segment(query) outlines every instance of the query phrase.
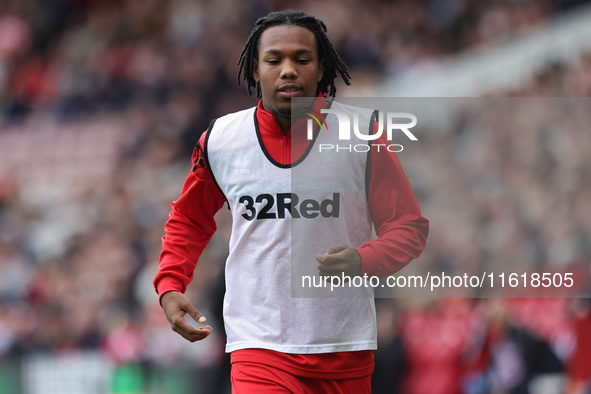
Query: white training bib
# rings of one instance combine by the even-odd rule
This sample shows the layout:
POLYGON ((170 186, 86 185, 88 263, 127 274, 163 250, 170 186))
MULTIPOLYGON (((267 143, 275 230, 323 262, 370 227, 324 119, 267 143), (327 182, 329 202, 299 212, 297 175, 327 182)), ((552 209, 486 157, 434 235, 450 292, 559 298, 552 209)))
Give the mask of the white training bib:
MULTIPOLYGON (((281 165, 273 161, 262 144, 257 125, 256 107, 218 118, 210 128, 204 147, 211 173, 227 200, 233 217, 229 256, 226 263, 226 292, 224 300, 224 317, 227 336, 226 352, 247 348, 262 348, 288 353, 319 353, 376 349, 376 326, 373 293, 371 288, 362 289, 363 297, 336 298, 332 297, 300 298, 292 296, 292 284, 300 285, 302 276, 317 276, 316 253, 325 253, 328 247, 342 243, 355 248, 371 238, 371 221, 366 194, 366 176, 367 152, 319 152, 319 144, 338 144, 338 123, 335 115, 326 115, 328 130, 323 126, 307 154, 293 165, 281 165)), ((370 111, 359 110, 359 124, 368 125, 363 132, 367 134, 373 121, 370 111)), ((353 140, 346 144, 368 144, 351 134, 353 140)), ((333 107, 351 112, 351 108, 334 103, 333 107)))

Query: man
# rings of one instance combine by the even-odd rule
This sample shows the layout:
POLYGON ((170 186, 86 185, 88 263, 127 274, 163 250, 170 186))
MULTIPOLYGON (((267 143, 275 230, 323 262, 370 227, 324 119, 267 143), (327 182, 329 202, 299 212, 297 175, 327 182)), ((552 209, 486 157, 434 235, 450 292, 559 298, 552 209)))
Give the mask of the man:
MULTIPOLYGON (((325 175, 315 183, 329 186, 303 190, 310 195, 300 196, 291 189, 292 170, 315 162, 319 158, 314 139, 295 138, 291 125, 291 99, 297 97, 318 97, 313 104, 315 112, 332 104, 323 95, 334 96, 337 73, 348 84, 347 69, 326 36, 326 26, 318 19, 299 11, 273 12, 258 20, 240 56, 238 80, 245 79, 249 92, 254 88, 261 99, 258 106, 214 120, 200 139, 193 156, 193 168, 186 181, 180 199, 174 202, 165 230, 159 270, 154 282, 161 304, 173 330, 192 342, 206 338, 213 331, 210 326, 194 328, 183 319, 187 313, 202 325, 206 320, 183 294, 192 277, 197 260, 216 229, 214 214, 227 202, 233 216, 230 254, 226 263, 226 293, 224 303, 224 319, 228 340, 226 349, 232 356, 232 386, 235 393, 321 392, 370 393, 370 379, 373 368, 373 351, 376 347, 375 310, 372 298, 295 298, 290 293, 291 260, 296 260, 323 276, 391 275, 421 254, 428 232, 428 221, 422 217, 414 194, 395 155, 383 149, 348 160, 339 158, 338 166, 311 167, 314 173, 325 175), (356 193, 344 193, 342 183, 353 176, 349 171, 358 174, 356 193), (377 239, 368 241, 372 222, 376 229, 377 239), (292 233, 292 224, 304 227, 305 233, 292 233), (321 245, 328 244, 323 250, 305 250, 321 245)), ((335 138, 323 129, 315 132, 318 138, 335 138)))

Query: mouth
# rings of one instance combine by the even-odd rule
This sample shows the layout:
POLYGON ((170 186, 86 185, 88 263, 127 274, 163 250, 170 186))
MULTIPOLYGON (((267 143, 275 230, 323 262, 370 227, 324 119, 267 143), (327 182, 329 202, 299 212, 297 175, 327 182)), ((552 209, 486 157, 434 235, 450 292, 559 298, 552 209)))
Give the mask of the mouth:
POLYGON ((280 93, 279 94, 285 97, 291 97, 299 95, 302 91, 302 87, 300 85, 293 83, 286 83, 282 85, 276 90, 280 93))

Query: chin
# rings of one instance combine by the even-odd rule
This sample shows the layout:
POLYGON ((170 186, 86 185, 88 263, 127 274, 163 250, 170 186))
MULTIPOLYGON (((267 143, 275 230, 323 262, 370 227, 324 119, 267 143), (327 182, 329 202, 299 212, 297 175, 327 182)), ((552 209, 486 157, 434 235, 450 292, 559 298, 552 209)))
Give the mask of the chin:
POLYGON ((282 115, 286 116, 290 116, 291 114, 291 106, 286 106, 288 107, 281 107, 277 108, 277 112, 282 115))

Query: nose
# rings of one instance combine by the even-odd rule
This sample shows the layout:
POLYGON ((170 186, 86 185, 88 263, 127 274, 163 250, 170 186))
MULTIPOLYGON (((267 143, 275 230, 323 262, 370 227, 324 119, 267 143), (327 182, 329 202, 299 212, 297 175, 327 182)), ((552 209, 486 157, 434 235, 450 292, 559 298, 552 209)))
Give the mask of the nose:
POLYGON ((285 59, 282 65, 281 74, 281 78, 284 79, 293 79, 297 78, 298 74, 297 73, 297 69, 295 63, 289 59, 285 59))

